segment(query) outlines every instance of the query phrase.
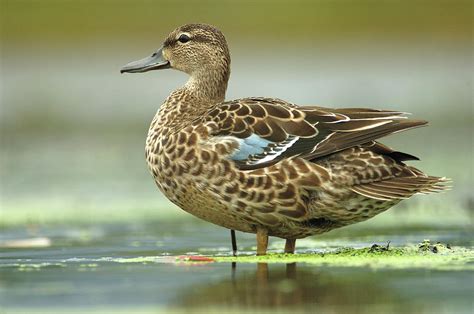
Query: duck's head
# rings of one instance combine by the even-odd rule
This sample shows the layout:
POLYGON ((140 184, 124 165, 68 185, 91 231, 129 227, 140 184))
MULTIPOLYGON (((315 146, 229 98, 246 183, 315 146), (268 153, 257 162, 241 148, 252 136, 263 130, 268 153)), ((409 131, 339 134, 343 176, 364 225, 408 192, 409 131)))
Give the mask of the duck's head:
POLYGON ((186 24, 176 29, 169 34, 160 48, 150 56, 140 60, 128 63, 121 69, 121 73, 136 73, 145 72, 153 70, 172 68, 182 71, 192 76, 200 76, 206 73, 214 75, 218 74, 226 76, 228 80, 230 61, 230 57, 227 43, 224 36, 219 30, 212 26, 204 24, 186 24))

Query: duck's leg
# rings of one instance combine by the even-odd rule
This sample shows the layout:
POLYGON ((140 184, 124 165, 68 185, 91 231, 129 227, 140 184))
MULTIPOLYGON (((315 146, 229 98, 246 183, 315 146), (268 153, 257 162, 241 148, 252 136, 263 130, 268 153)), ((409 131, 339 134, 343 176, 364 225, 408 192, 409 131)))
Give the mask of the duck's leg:
POLYGON ((286 239, 285 247, 284 249, 284 253, 294 254, 295 248, 296 239, 286 239))
POLYGON ((232 246, 233 256, 237 256, 237 246, 236 239, 235 230, 231 229, 231 240, 232 246))
POLYGON ((268 245, 268 231, 265 229, 261 227, 257 227, 257 255, 266 255, 266 253, 268 245))

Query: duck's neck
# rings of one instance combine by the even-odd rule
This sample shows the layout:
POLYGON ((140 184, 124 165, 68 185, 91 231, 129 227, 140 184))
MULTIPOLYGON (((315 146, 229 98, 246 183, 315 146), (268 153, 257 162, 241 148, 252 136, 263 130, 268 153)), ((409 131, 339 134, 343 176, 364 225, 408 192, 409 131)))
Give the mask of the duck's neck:
POLYGON ((184 86, 185 91, 192 95, 197 99, 208 105, 219 103, 224 101, 228 82, 230 74, 230 70, 228 66, 223 69, 208 71, 210 70, 193 73, 187 82, 184 86))
POLYGON ((153 123, 151 128, 160 128, 165 127, 179 129, 186 126, 196 118, 201 116, 214 105, 224 101, 230 70, 215 72, 209 71, 201 73, 196 73, 190 77, 186 84, 172 93, 161 107, 155 120, 157 124, 153 123))

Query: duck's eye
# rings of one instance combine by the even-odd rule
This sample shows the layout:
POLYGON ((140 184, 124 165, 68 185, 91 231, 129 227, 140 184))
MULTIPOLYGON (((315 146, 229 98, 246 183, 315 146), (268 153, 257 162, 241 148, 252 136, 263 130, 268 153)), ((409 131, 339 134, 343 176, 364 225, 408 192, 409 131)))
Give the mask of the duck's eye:
POLYGON ((178 39, 179 42, 184 43, 188 42, 190 39, 190 37, 189 36, 185 34, 181 34, 179 38, 178 39))

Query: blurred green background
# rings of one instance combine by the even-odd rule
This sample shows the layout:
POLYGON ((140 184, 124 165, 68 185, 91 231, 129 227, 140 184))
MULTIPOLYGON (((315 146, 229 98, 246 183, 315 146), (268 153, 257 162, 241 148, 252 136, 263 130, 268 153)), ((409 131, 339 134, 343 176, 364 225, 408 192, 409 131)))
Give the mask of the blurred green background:
POLYGON ((232 74, 227 95, 228 99, 250 96, 278 97, 294 103, 332 107, 365 107, 401 110, 413 113, 413 117, 430 120, 431 126, 392 136, 382 142, 420 157, 414 165, 433 175, 451 177, 454 181, 453 191, 444 194, 416 197, 366 223, 363 227, 416 225, 472 227, 474 199, 473 192, 472 1, 238 1, 52 1, 1 1, 1 125, 0 225, 8 226, 54 223, 76 223, 178 219, 191 218, 162 197, 147 171, 144 159, 144 142, 149 123, 161 103, 170 92, 185 82, 186 75, 173 71, 154 72, 138 75, 119 75, 122 64, 152 54, 171 30, 185 23, 198 22, 213 24, 225 33, 232 53, 232 74))

